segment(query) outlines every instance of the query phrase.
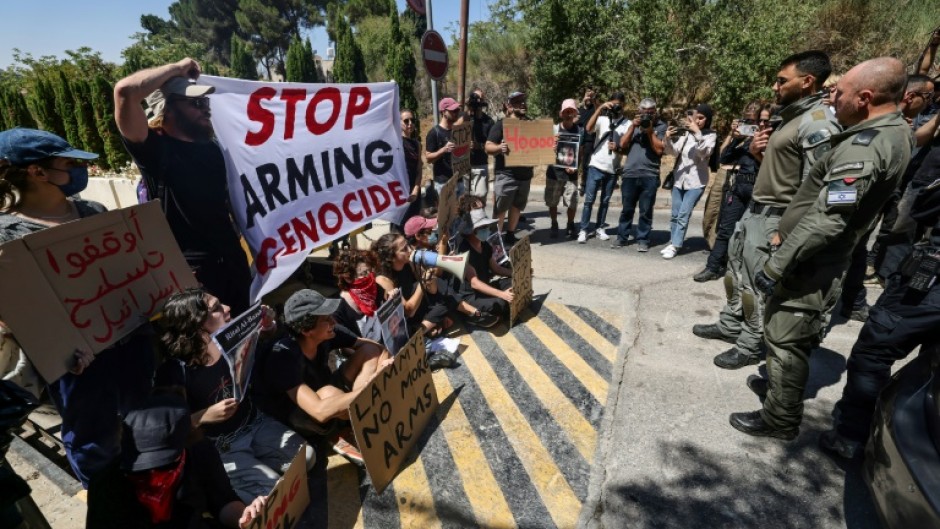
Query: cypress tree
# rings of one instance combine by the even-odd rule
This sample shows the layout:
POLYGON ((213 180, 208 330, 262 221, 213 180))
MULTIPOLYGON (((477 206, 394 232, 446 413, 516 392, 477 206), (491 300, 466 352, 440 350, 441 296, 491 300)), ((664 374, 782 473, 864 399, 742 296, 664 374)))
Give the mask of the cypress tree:
POLYGON ((247 45, 243 42, 237 36, 233 34, 231 40, 231 48, 230 52, 231 62, 231 75, 236 78, 254 80, 258 79, 256 63, 247 48, 247 45))
POLYGON ((400 108, 416 111, 418 106, 417 100, 414 94, 414 87, 417 69, 410 36, 404 33, 401 28, 399 17, 394 0, 390 0, 391 6, 391 21, 390 38, 391 46, 386 64, 386 69, 389 80, 395 80, 399 86, 400 108))
POLYGON ((307 38, 305 44, 304 50, 307 64, 309 65, 310 72, 308 76, 308 82, 314 83, 321 82, 321 78, 319 74, 318 69, 310 40, 311 39, 307 38))
POLYGON ((334 81, 340 83, 363 83, 367 81, 363 56, 360 48, 351 29, 343 15, 338 15, 335 20, 337 40, 336 45, 336 59, 334 63, 333 72, 334 81))
POLYGON ((8 87, 0 87, 0 130, 5 130, 13 128, 11 116, 12 114, 11 104, 9 95, 12 90, 8 87))
POLYGON ((42 76, 38 76, 34 82, 32 89, 28 93, 28 104, 40 128, 65 138, 65 131, 62 122, 57 117, 55 106, 55 94, 53 89, 51 80, 42 76))
POLYGON ((75 109, 71 92, 68 80, 65 75, 64 71, 60 67, 53 76, 53 85, 55 104, 55 110, 56 116, 61 123, 65 133, 64 137, 68 142, 74 146, 78 146, 82 144, 78 131, 78 127, 75 117, 75 109))
POLYGON ((9 101, 12 112, 12 119, 11 126, 19 126, 31 128, 36 128, 36 123, 29 111, 25 98, 22 94, 19 89, 12 89, 9 95, 10 99, 9 101))
POLYGON ((103 143, 98 131, 96 120, 93 107, 94 103, 91 98, 91 88, 89 82, 80 78, 70 81, 71 92, 73 99, 78 134, 82 142, 82 149, 95 153, 103 154, 103 143))
POLYGON ((97 151, 103 155, 99 160, 99 164, 106 168, 119 169, 126 165, 130 159, 121 141, 114 117, 113 87, 104 76, 99 74, 93 79, 91 87, 91 98, 96 127, 102 142, 103 151, 97 151))
POLYGON ((289 82, 303 82, 303 66, 304 52, 303 45, 296 35, 291 41, 286 54, 285 80, 289 82))

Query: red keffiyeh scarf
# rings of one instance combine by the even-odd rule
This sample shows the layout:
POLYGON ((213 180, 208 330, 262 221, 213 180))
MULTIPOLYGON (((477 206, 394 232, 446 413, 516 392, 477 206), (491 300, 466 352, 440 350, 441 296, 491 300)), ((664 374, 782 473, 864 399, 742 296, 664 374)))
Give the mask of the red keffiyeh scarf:
POLYGON ((367 276, 355 279, 350 285, 349 294, 355 302, 360 312, 367 317, 372 317, 376 309, 377 285, 375 281, 375 274, 371 271, 367 276))
POLYGON ((155 469, 127 476, 134 488, 136 497, 140 504, 146 508, 150 515, 152 523, 156 524, 168 521, 172 518, 173 504, 178 490, 182 482, 182 475, 186 454, 184 450, 177 464, 168 469, 155 469))

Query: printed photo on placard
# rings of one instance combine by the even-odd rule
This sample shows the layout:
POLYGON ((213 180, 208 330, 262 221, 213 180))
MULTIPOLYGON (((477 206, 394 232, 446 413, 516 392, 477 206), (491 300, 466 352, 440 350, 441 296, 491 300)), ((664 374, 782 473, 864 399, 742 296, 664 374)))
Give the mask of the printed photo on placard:
POLYGON ((212 340, 222 353, 222 356, 228 364, 234 385, 234 397, 240 402, 247 393, 261 329, 261 324, 264 313, 263 306, 259 302, 212 335, 212 340))
POLYGON ((408 342, 409 336, 402 300, 400 292, 396 292, 396 294, 388 299, 384 304, 377 309, 376 314, 382 329, 382 340, 384 345, 392 355, 396 355, 403 346, 408 342))
POLYGON ((578 157, 580 145, 579 135, 575 134, 567 134, 563 133, 558 135, 558 140, 556 146, 556 160, 554 166, 567 169, 577 169, 578 165, 578 157))
POLYGON ((506 263, 510 263, 509 255, 504 245, 502 238, 498 232, 493 232, 487 240, 493 249, 493 257, 497 263, 502 265, 506 263))

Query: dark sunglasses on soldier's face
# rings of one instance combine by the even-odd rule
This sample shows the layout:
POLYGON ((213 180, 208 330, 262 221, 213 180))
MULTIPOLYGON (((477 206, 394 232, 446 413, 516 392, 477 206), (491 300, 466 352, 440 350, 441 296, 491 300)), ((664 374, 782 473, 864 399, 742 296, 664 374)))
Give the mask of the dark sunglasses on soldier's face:
POLYGON ((206 97, 199 97, 197 98, 175 98, 171 101, 178 102, 186 102, 191 106, 197 109, 203 110, 204 109, 208 109, 210 105, 210 100, 206 97))

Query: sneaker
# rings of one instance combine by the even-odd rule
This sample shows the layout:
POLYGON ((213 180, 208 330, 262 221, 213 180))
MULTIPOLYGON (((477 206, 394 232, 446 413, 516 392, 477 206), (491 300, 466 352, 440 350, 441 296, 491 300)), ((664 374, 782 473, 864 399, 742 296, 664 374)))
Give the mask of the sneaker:
POLYGON ((499 322, 499 317, 495 315, 485 312, 480 312, 480 316, 469 315, 465 316, 465 319, 468 324, 483 328, 491 328, 499 322))
POLYGON ((519 241, 513 233, 508 232, 504 234, 503 238, 504 246, 511 247, 519 241))
POLYGON ((574 223, 568 222, 566 226, 566 237, 570 239, 577 237, 578 233, 578 229, 576 228, 574 223))
POLYGON ((588 235, 586 231, 585 230, 581 230, 578 235, 577 240, 578 243, 582 244, 586 243, 588 235))
POLYGON ((851 460, 861 457, 863 451, 862 443, 843 436, 834 429, 821 434, 818 440, 819 446, 825 451, 842 459, 851 460))
POLYGON ((670 248, 674 248, 674 246, 670 243, 662 249, 660 251, 661 254, 665 254, 670 248))
POLYGON ((679 248, 670 245, 661 252, 663 258, 668 260, 674 258, 678 252, 679 248))
POLYGON ((350 429, 346 429, 338 434, 331 440, 332 444, 332 448, 334 452, 344 457, 351 462, 361 467, 364 467, 364 460, 362 455, 355 443, 354 437, 350 429), (347 441, 352 438, 353 442, 347 441))
POLYGON ((559 230, 559 226, 556 220, 551 222, 550 233, 550 238, 554 239, 558 237, 559 230))
POLYGON ((636 250, 638 252, 648 252, 649 250, 649 242, 644 240, 639 240, 641 241, 637 241, 636 250))
POLYGON ((618 239, 615 243, 610 245, 611 250, 612 249, 622 249, 626 247, 627 247, 628 243, 626 241, 622 241, 618 239))
POLYGON ((706 268, 693 276, 693 281, 701 283, 720 279, 724 276, 708 268, 706 268))
POLYGON ((604 228, 598 228, 596 231, 596 238, 602 241, 606 241, 610 239, 609 235, 606 232, 604 228))

